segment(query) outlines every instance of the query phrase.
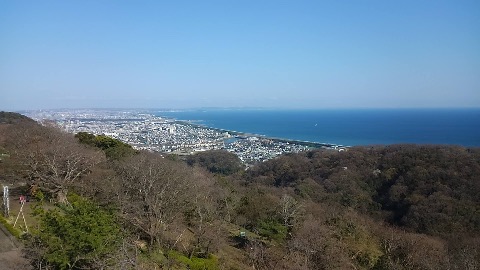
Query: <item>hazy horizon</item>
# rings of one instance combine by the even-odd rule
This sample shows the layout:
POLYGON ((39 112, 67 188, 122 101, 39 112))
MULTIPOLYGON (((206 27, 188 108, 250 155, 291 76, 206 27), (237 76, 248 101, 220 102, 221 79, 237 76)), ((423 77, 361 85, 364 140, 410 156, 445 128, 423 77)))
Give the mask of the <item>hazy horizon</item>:
POLYGON ((182 107, 113 107, 53 107, 31 108, 8 109, 0 108, 0 111, 10 111, 14 112, 33 111, 46 110, 44 111, 79 110, 151 110, 168 111, 172 110, 179 111, 206 110, 480 110, 480 106, 469 106, 461 107, 457 106, 445 107, 403 107, 287 107, 289 106, 281 107, 276 107, 234 106, 216 107, 212 106, 182 107))
POLYGON ((160 108, 183 109, 211 107, 248 107, 286 109, 358 109, 381 108, 480 108, 480 1, 370 1, 366 2, 346 1, 294 1, 290 2, 266 1, 143 1, 139 2, 97 1, 12 1, 0 3, 0 110, 19 110, 86 108, 160 108))

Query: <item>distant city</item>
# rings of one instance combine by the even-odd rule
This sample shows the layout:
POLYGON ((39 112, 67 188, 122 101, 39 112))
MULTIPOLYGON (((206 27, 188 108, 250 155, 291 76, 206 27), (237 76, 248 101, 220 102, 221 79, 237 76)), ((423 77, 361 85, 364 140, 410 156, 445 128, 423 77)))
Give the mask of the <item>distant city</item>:
POLYGON ((187 121, 179 121, 174 119, 156 116, 146 111, 138 110, 113 110, 86 109, 82 110, 41 110, 24 112, 24 114, 39 122, 48 120, 53 121, 61 128, 70 133, 86 132, 98 135, 102 134, 122 141, 129 144, 136 149, 139 149, 168 154, 187 155, 202 151, 222 149, 234 153, 246 164, 251 164, 264 161, 286 153, 296 153, 316 148, 322 148, 335 149, 341 151, 346 149, 330 144, 322 144, 269 138, 262 136, 217 129, 194 124, 187 121))

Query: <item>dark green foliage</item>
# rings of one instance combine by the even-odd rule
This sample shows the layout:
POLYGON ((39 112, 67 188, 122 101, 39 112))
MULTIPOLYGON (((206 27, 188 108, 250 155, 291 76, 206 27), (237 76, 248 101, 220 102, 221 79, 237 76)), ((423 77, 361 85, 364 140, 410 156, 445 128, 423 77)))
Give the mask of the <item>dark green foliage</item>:
POLYGON ((106 157, 110 159, 117 160, 131 156, 137 152, 128 144, 123 144, 106 149, 105 152, 106 157))
POLYGON ((286 240, 288 228, 282 224, 282 223, 275 220, 264 220, 266 221, 261 221, 258 226, 258 234, 262 236, 266 237, 271 240, 273 240, 279 243, 283 243, 286 240))
POLYGON ((199 258, 195 257, 189 258, 178 252, 173 250, 168 252, 168 258, 173 260, 176 265, 183 268, 187 266, 187 269, 196 270, 215 270, 220 269, 218 265, 218 260, 215 256, 211 255, 207 258, 199 258))
POLYGON ((25 116, 18 113, 10 112, 0 111, 0 124, 12 124, 22 122, 27 122, 34 123, 35 121, 30 118, 25 116))
POLYGON ((72 205, 45 211, 38 207, 37 214, 39 217, 40 223, 38 231, 32 233, 35 240, 31 241, 37 245, 37 250, 41 248, 40 258, 36 258, 55 269, 82 269, 95 267, 97 265, 108 265, 107 256, 116 251, 121 236, 119 227, 114 215, 83 198, 76 196, 70 196, 69 199, 72 205))
POLYGON ((243 165, 241 161, 238 156, 234 154, 227 151, 221 150, 212 150, 210 151, 200 152, 193 155, 187 156, 187 163, 192 166, 197 165, 205 168, 211 172, 226 175, 230 175, 238 172, 243 169, 243 165))
POLYGON ((97 135, 95 139, 95 146, 104 150, 116 147, 132 147, 129 145, 124 143, 119 140, 103 135, 97 135))
POLYGON ((85 132, 80 132, 75 135, 75 136, 79 141, 80 143, 89 145, 94 146, 96 146, 96 136, 93 134, 85 132))
POLYGON ((429 147, 399 146, 390 146, 380 152, 381 156, 379 169, 387 173, 381 173, 378 178, 382 185, 377 190, 377 200, 384 208, 392 213, 392 222, 410 227, 419 232, 438 235, 449 234, 453 232, 480 232, 480 177, 480 161, 477 149, 467 149, 459 147, 441 147, 433 146, 429 147))
POLYGON ((276 198, 274 195, 267 193, 267 190, 259 189, 251 189, 239 200, 238 205, 236 209, 237 222, 240 225, 249 229, 254 229, 261 221, 266 220, 277 215, 276 209, 279 204, 279 198, 276 198))
POLYGON ((335 202, 343 206, 355 209, 373 216, 386 217, 387 221, 410 228, 418 232, 436 235, 444 235, 453 233, 480 232, 480 150, 451 146, 432 146, 395 145, 391 146, 371 148, 359 147, 352 148, 345 152, 320 150, 307 153, 287 155, 263 163, 247 172, 245 180, 280 187, 294 187, 298 194, 318 202, 335 202))
POLYGON ((117 139, 112 138, 104 135, 96 135, 85 132, 78 132, 75 136, 79 141, 80 143, 85 144, 99 148, 104 150, 105 154, 107 158, 117 160, 133 155, 135 151, 130 145, 123 142, 117 139))

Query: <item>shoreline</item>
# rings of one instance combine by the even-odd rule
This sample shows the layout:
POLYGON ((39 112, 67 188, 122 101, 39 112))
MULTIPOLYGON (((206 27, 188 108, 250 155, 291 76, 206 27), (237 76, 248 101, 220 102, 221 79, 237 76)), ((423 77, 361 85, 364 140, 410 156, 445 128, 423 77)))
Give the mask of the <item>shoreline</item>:
POLYGON ((328 145, 362 146, 403 144, 419 144, 456 145, 466 147, 480 147, 480 129, 477 123, 480 116, 480 109, 446 109, 442 110, 432 109, 370 109, 366 110, 282 110, 256 111, 248 110, 200 111, 190 111, 167 113, 163 114, 154 112, 154 115, 175 119, 181 119, 184 123, 199 125, 208 128, 216 128, 237 133, 263 137, 317 146, 328 145))
POLYGON ((239 139, 245 139, 249 137, 257 137, 283 143, 295 144, 315 148, 347 148, 351 146, 346 146, 337 144, 329 143, 325 143, 306 141, 283 138, 271 137, 265 135, 236 131, 218 128, 206 126, 206 125, 197 124, 193 123, 188 120, 179 120, 172 118, 166 118, 171 119, 175 123, 208 129, 213 130, 224 133, 228 133, 235 137, 239 139), (239 138, 244 137, 246 138, 239 138))

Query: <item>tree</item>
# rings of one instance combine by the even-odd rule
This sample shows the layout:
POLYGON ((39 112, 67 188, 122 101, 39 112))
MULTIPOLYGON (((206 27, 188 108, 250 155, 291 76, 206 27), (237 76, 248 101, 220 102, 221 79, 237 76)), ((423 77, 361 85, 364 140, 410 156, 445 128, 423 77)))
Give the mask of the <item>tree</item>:
POLYGON ((294 222, 298 218, 301 213, 302 209, 302 207, 300 203, 292 197, 286 194, 284 194, 280 203, 280 209, 279 213, 282 219, 283 223, 283 225, 287 228, 292 227, 294 222))
POLYGON ((187 163, 190 165, 197 165, 201 167, 205 168, 211 172, 226 175, 230 175, 240 171, 244 168, 244 166, 238 156, 234 154, 224 150, 212 150, 210 151, 200 152, 193 155, 187 156, 187 163))
POLYGON ((112 138, 104 135, 96 135, 85 132, 78 132, 75 136, 79 141, 80 143, 96 147, 103 150, 107 158, 114 160, 118 160, 132 155, 137 152, 129 145, 117 139, 112 138))
POLYGON ((34 120, 23 115, 17 113, 11 112, 0 111, 0 124, 17 124, 21 122, 34 123, 34 120))
POLYGON ((96 146, 96 136, 93 134, 85 132, 80 132, 76 134, 75 137, 76 138, 78 139, 80 143, 89 145, 94 146, 96 146))
POLYGON ((191 194, 185 213, 185 219, 189 228, 189 231, 193 233, 190 243, 190 249, 189 253, 190 260, 193 256, 207 258, 221 243, 222 229, 220 217, 219 205, 220 198, 218 194, 220 192, 215 185, 213 179, 207 176, 207 173, 202 169, 196 167, 193 171, 195 182, 193 186, 196 192, 191 194))
POLYGON ((71 204, 60 208, 51 209, 46 211, 41 208, 36 209, 40 222, 38 230, 33 232, 32 238, 30 242, 30 248, 34 250, 30 255, 31 263, 38 266, 42 264, 53 269, 96 269, 103 268, 113 263, 109 260, 109 256, 117 251, 121 240, 120 229, 114 215, 100 208, 92 202, 78 196, 69 196, 71 204))
POLYGON ((183 163, 164 159, 158 155, 143 152, 139 154, 126 159, 116 165, 115 169, 119 175, 122 188, 120 196, 120 202, 123 217, 138 230, 146 236, 150 244, 160 243, 160 232, 167 230, 169 225, 179 216, 183 213, 187 202, 189 187, 192 181, 186 167, 183 163))
POLYGON ((94 166, 104 160, 103 155, 99 152, 79 144, 75 141, 74 137, 55 128, 36 125, 19 125, 12 129, 12 133, 9 138, 12 146, 15 160, 22 164, 25 175, 29 184, 38 186, 43 191, 55 197, 59 203, 68 203, 67 199, 68 189, 83 176, 89 173, 94 166))

